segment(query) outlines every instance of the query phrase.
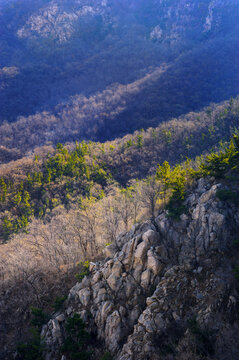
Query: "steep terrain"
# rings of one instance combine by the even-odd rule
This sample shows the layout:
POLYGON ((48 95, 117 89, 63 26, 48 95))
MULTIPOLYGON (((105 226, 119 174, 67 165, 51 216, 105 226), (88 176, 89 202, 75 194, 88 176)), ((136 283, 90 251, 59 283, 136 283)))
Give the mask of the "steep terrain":
MULTIPOLYGON (((48 358, 57 359, 61 352, 70 360, 79 357, 85 359, 91 357, 100 359, 105 349, 111 350, 113 357, 131 358, 131 351, 137 352, 135 357, 165 355, 180 359, 201 356, 213 359, 214 354, 220 359, 227 359, 228 354, 236 356, 238 350, 236 341, 232 345, 228 339, 237 327, 237 322, 233 322, 227 312, 225 319, 223 313, 230 299, 236 305, 239 272, 238 257, 238 213, 239 135, 234 135, 229 144, 221 144, 221 150, 192 162, 188 160, 183 164, 171 167, 167 161, 157 167, 152 175, 140 181, 132 178, 130 184, 124 188, 113 179, 105 162, 111 160, 110 153, 116 151, 115 158, 123 158, 125 149, 131 149, 129 156, 142 151, 142 159, 147 159, 144 153, 144 137, 141 131, 135 140, 128 137, 122 153, 111 144, 80 143, 71 148, 59 144, 56 150, 35 159, 26 159, 23 167, 19 161, 8 175, 0 179, 1 190, 0 194, 3 243, 0 248, 0 274, 1 318, 0 359, 40 360, 45 352, 49 352, 48 358), (41 343, 40 331, 43 324, 54 315, 54 319, 43 332, 47 344, 41 343), (79 282, 65 303, 65 297, 76 278, 79 282), (172 268, 178 270, 170 286, 167 279, 171 279, 172 268), (163 298, 162 288, 166 297, 169 308, 160 302, 163 298), (138 342, 138 349, 131 350, 132 342, 138 342), (230 350, 220 351, 221 347, 230 344, 230 350), (180 326, 175 335, 173 330, 178 321, 180 326), (208 324, 201 316, 208 312, 208 324), (162 324, 158 321, 163 308, 162 324), (153 300, 159 296, 159 305, 153 300), (156 326, 151 320, 152 316, 157 322, 156 326), (127 232, 134 223, 133 231, 127 232), (83 326, 88 326, 88 334, 83 326), (101 251, 106 248, 104 257, 101 251), (150 216, 150 221, 143 223, 150 216)), ((150 140, 145 149, 150 152, 150 140)), ((233 319, 237 321, 237 307, 233 319)), ((119 172, 124 172, 123 161, 119 172)), ((137 167, 132 167, 132 173, 137 172, 137 167)), ((149 170, 145 161, 144 168, 149 170)))
POLYGON ((0 360, 162 360, 239 360, 238 334, 239 268, 239 191, 239 67, 238 36, 239 0, 0 0, 0 319, 0 360))
POLYGON ((178 222, 170 220, 164 210, 155 220, 134 226, 130 232, 121 234, 115 243, 105 248, 106 260, 90 264, 90 274, 70 290, 64 312, 57 313, 43 329, 42 333, 47 349, 45 359, 70 359, 74 350, 65 352, 65 357, 60 355, 65 336, 64 324, 67 319, 77 313, 87 325, 87 329, 94 334, 104 347, 110 351, 114 359, 122 360, 191 359, 237 359, 239 355, 237 336, 239 327, 238 318, 238 285, 233 272, 233 268, 238 260, 238 250, 235 245, 238 241, 239 212, 238 206, 219 200, 216 194, 225 187, 222 183, 216 183, 214 178, 198 180, 193 192, 184 200, 188 208, 187 214, 183 214, 178 222))
MULTIPOLYGON (((55 213, 55 207, 62 205, 67 210, 79 201, 80 196, 89 196, 93 192, 98 199, 101 193, 91 189, 95 186, 105 189, 110 182, 117 181, 122 186, 127 186, 136 179, 142 179, 155 174, 158 164, 168 160, 172 166, 189 158, 196 162, 195 167, 201 160, 196 158, 216 148, 221 150, 225 149, 227 142, 232 134, 238 131, 239 98, 224 103, 212 106, 199 113, 190 113, 185 116, 161 124, 156 128, 150 128, 146 131, 142 130, 110 142, 102 143, 84 142, 80 143, 63 145, 59 144, 56 149, 50 146, 37 148, 35 152, 17 161, 0 166, 0 241, 6 240, 13 234, 23 230, 35 218, 44 220, 55 213)), ((21 134, 15 131, 15 140, 22 141, 21 134)), ((33 141, 38 137, 33 131, 31 137, 33 141)), ((7 137, 3 133, 0 139, 7 141, 7 137)), ((2 151, 5 158, 6 152, 2 151)))
MULTIPOLYGON (((141 128, 146 128, 193 110, 198 110, 212 102, 220 102, 238 94, 238 24, 239 4, 238 0, 192 1, 157 1, 133 0, 109 1, 43 0, 12 0, 0 2, 0 46, 1 50, 0 67, 0 98, 1 106, 0 123, 6 122, 1 132, 8 130, 8 141, 15 143, 14 130, 9 124, 17 121, 16 126, 26 132, 25 141, 29 136, 29 124, 31 124, 31 134, 42 132, 47 122, 47 134, 35 144, 29 139, 29 148, 45 144, 49 141, 70 141, 77 139, 109 140, 141 128)), ((20 147, 11 143, 7 148, 20 147)))

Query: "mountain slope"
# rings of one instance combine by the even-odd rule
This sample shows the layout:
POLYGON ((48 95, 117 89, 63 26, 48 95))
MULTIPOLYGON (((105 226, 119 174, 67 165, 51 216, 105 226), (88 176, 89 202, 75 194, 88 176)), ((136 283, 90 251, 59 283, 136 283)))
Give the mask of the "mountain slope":
MULTIPOLYGON (((86 323, 88 331, 93 332, 101 342, 112 354, 114 359, 127 360, 192 359, 236 359, 239 354, 238 342, 233 340, 238 332, 238 284, 235 279, 232 268, 237 260, 235 250, 232 251, 232 244, 236 237, 235 230, 238 226, 238 208, 219 201, 216 196, 217 191, 223 188, 222 184, 200 179, 192 194, 184 200, 188 207, 188 213, 181 216, 180 222, 171 221, 163 211, 154 221, 134 226, 130 232, 120 235, 115 244, 108 246, 105 251, 106 257, 104 261, 90 264, 90 275, 85 277, 82 282, 77 284, 70 290, 63 314, 58 312, 43 329, 42 334, 46 342, 47 349, 45 359, 60 359, 60 350, 64 341, 64 322, 77 312, 86 323)), ((65 352, 66 357, 72 355, 70 350, 65 352)))
MULTIPOLYGON (((69 107, 78 102, 78 108, 82 106, 81 101, 77 100, 83 96, 89 99, 105 92, 109 87, 118 88, 114 83, 130 86, 146 76, 153 77, 153 83, 146 83, 137 94, 129 98, 119 115, 108 114, 108 120, 93 134, 97 140, 104 140, 130 132, 142 127, 146 128, 157 125, 154 118, 159 115, 159 121, 164 121, 192 110, 197 110, 210 103, 225 100, 239 93, 238 82, 238 26, 239 2, 228 0, 206 1, 198 3, 197 1, 112 1, 56 1, 40 0, 32 2, 25 0, 0 3, 1 36, 0 40, 1 54, 0 67, 1 87, 0 91, 1 111, 1 121, 15 122, 19 116, 24 116, 27 123, 35 119, 26 117, 38 113, 39 121, 44 121, 43 111, 48 111, 54 116, 58 116, 58 109, 64 104, 69 107), (167 70, 159 77, 153 73, 166 62, 167 70)), ((62 128, 61 132, 67 140, 73 140, 73 134, 62 128)), ((91 136, 83 131, 85 139, 91 136)), ((116 107, 113 101, 111 107, 116 107)), ((92 127, 91 122, 87 127, 92 127)))
MULTIPOLYGON (((84 142, 66 145, 58 144, 56 149, 50 146, 37 148, 35 153, 29 155, 19 160, 0 167, 0 239, 5 240, 9 239, 12 234, 23 231, 34 218, 46 219, 54 214, 56 206, 63 206, 68 210, 80 201, 80 196, 91 196, 92 191, 98 199, 100 191, 93 190, 95 185, 103 191, 111 181, 116 181, 122 186, 127 186, 136 179, 142 179, 154 174, 159 163, 169 161, 171 165, 185 161, 190 157, 196 164, 201 162, 195 157, 204 155, 213 148, 224 150, 231 135, 238 132, 239 99, 232 100, 206 109, 199 113, 190 113, 180 118, 161 124, 156 128, 151 128, 146 131, 141 131, 114 141, 103 143, 84 142)), ((15 130, 15 140, 23 141, 19 135, 15 130)), ((135 91, 134 87, 128 91, 135 91)), ((36 139, 34 132, 32 139, 36 139)))
MULTIPOLYGON (((1 283, 0 281, 2 330, 0 357, 11 359, 17 342, 30 340, 28 344, 22 344, 18 350, 19 360, 40 358, 42 351, 39 330, 48 317, 44 312, 52 313, 53 309, 61 309, 64 305, 64 297, 74 280, 74 274, 80 282, 89 271, 88 265, 83 263, 86 259, 97 261, 102 255, 102 248, 110 242, 116 245, 108 246, 106 255, 116 251, 119 261, 129 258, 130 262, 129 278, 136 275, 140 262, 146 265, 144 246, 149 251, 147 265, 155 275, 155 287, 161 280, 161 272, 175 265, 192 266, 191 270, 198 269, 200 263, 210 273, 217 270, 225 262, 228 266, 229 281, 236 297, 237 283, 234 282, 233 271, 238 277, 238 265, 237 246, 231 251, 232 241, 237 245, 238 205, 239 137, 235 135, 229 145, 221 152, 211 154, 199 163, 197 172, 191 166, 190 162, 171 168, 167 162, 157 168, 157 172, 142 181, 133 180, 129 187, 121 188, 108 177, 101 157, 99 162, 95 151, 99 145, 104 155, 103 145, 80 143, 71 151, 59 144, 55 153, 43 160, 36 157, 34 162, 29 161, 25 163, 34 173, 28 173, 26 180, 23 167, 16 168, 9 177, 1 180, 1 203, 4 209, 3 230, 7 236, 11 235, 9 241, 0 247, 1 283), (144 226, 136 226, 132 233, 127 233, 130 225, 145 218, 146 214, 150 215, 149 227, 159 234, 153 234, 153 239, 140 244, 144 226), (31 339, 27 328, 31 324, 36 326, 31 339), (131 242, 138 245, 137 249, 126 249, 131 242), (39 219, 31 218, 35 209, 39 219), (122 233, 117 241, 117 235, 123 230, 127 231, 122 233), (124 247, 125 254, 117 251, 124 247), (28 219, 32 221, 26 229, 28 219), (135 230, 138 236, 132 238, 135 230), (133 261, 135 257, 140 260, 135 261, 135 267, 133 261), (207 268, 211 260, 212 268, 207 268), (10 312, 14 320, 9 318, 10 312), (198 181, 199 176, 205 177, 198 181), (11 233, 18 232, 18 236, 11 233)), ((62 322, 64 317, 62 315, 50 324, 48 347, 54 346, 52 357, 58 359, 54 352, 60 350, 54 338, 64 336, 64 328, 59 328, 58 319, 62 322)), ((193 320, 197 308, 191 309, 194 304, 186 293, 185 309, 189 311, 186 315, 182 313, 182 328, 187 330, 187 320, 193 320)), ((135 300, 140 300, 138 305, 140 312, 147 297, 151 297, 155 288, 141 292, 140 280, 136 278, 139 290, 132 285, 134 291, 139 295, 135 300)), ((121 326, 116 331, 115 347, 112 351, 118 350, 126 340, 117 341, 125 331, 121 326)), ((113 275, 109 281, 113 289, 119 283, 113 275)), ((107 298, 120 296, 120 291, 115 293, 109 289, 107 298)), ((107 267, 114 262, 103 261, 100 266, 106 267, 110 273, 112 269, 107 267)), ((142 138, 139 134, 137 148, 142 150, 142 138)), ((208 336, 205 344, 213 344, 215 339, 208 336)), ((230 335, 230 324, 222 321, 218 325, 228 325, 230 335)), ((103 349, 102 338, 96 347, 103 349)), ((205 329, 197 324, 191 329, 205 329)), ((124 286, 123 275, 118 281, 124 286)), ((219 351, 218 345, 213 346, 213 351, 219 351)), ((124 301, 128 295, 119 303, 125 308, 124 301)), ((128 328, 132 334, 134 323, 128 328)), ((66 351, 74 351, 74 344, 66 351)), ((91 345, 96 344, 93 335, 91 345)), ((80 321, 69 318, 69 322, 80 321)), ((232 351, 238 351, 236 344, 232 351)), ((209 290, 202 288, 206 295, 209 290)), ((95 285, 101 284, 97 279, 95 285)), ((127 312, 120 317, 128 316, 127 312)), ((110 333, 111 319, 108 328, 110 333)), ((228 274, 225 266, 224 274, 228 274)), ((188 276, 194 275, 193 270, 188 276)))

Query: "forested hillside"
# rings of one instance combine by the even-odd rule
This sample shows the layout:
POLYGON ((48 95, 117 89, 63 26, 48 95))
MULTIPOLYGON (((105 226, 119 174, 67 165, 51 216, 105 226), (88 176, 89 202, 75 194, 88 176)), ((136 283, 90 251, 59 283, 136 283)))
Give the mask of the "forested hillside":
POLYGON ((158 164, 168 160, 171 164, 185 161, 190 158, 194 160, 198 156, 202 155, 214 148, 223 150, 232 133, 238 133, 239 99, 232 99, 228 102, 208 108, 199 113, 191 113, 186 116, 162 124, 156 128, 150 128, 146 131, 142 130, 118 140, 104 143, 84 142, 64 146, 59 143, 55 150, 51 147, 41 147, 32 155, 15 162, 10 163, 0 168, 0 207, 1 211, 0 220, 1 224, 0 237, 7 240, 11 234, 24 230, 33 216, 42 219, 51 216, 57 206, 62 205, 68 209, 82 197, 90 197, 93 192, 95 198, 100 198, 103 193, 103 189, 112 182, 117 181, 121 186, 125 186, 136 179, 141 179, 154 173, 158 164))
POLYGON ((0 360, 177 360, 235 360, 239 358, 238 335, 239 274, 238 249, 239 203, 239 22, 239 0, 0 0, 0 360))
MULTIPOLYGON (((172 166, 166 161, 155 169, 154 173, 140 181, 133 179, 127 187, 123 187, 114 180, 98 152, 94 152, 94 146, 102 149, 102 145, 81 143, 76 145, 73 152, 59 144, 54 154, 48 155, 45 159, 35 158, 34 163, 35 171, 31 172, 20 183, 21 173, 14 183, 10 177, 1 179, 1 207, 6 207, 3 220, 3 236, 6 243, 1 246, 1 295, 2 299, 1 316, 3 320, 1 327, 5 334, 2 338, 1 357, 10 359, 18 340, 28 341, 18 346, 18 359, 41 359, 44 351, 40 344, 39 330, 50 314, 61 310, 68 290, 74 283, 74 278, 80 282, 89 272, 89 260, 102 259, 104 247, 116 242, 121 231, 128 231, 132 225, 150 216, 152 222, 159 213, 166 210, 165 216, 175 222, 175 227, 187 218, 189 202, 188 196, 201 182, 197 180, 203 176, 209 187, 219 180, 224 184, 217 187, 217 198, 235 210, 238 205, 238 154, 239 142, 238 135, 234 135, 229 144, 224 144, 224 149, 192 162, 188 159, 185 163, 172 166), (9 318, 9 311, 15 315, 12 322, 9 318), (29 333, 29 325, 34 325, 34 329, 29 333)), ((95 347, 100 351, 104 349, 103 342, 95 347)), ((143 137, 138 137, 138 143, 141 147, 143 137)), ((74 351, 67 347, 65 351, 74 351)))
MULTIPOLYGON (((197 113, 190 113, 177 119, 162 123, 157 128, 142 129, 124 137, 104 143, 83 141, 79 142, 38 147, 35 151, 18 160, 0 166, 1 245, 0 250, 1 282, 0 288, 2 301, 1 314, 2 323, 0 328, 3 333, 0 358, 11 359, 19 341, 18 356, 21 360, 42 358, 43 349, 40 344, 39 331, 42 325, 54 311, 60 311, 64 305, 67 293, 71 286, 89 273, 89 263, 85 261, 102 259, 105 246, 115 242, 119 234, 129 230, 132 225, 149 217, 153 220, 165 207, 169 218, 178 223, 187 211, 185 200, 200 176, 208 177, 212 183, 217 179, 223 179, 225 190, 218 192, 218 198, 236 207, 238 203, 238 98, 216 105, 212 105, 197 113), (229 142, 231 134, 235 134, 234 141, 229 142), (9 313, 14 314, 14 320, 9 320, 9 313), (214 148, 214 153, 204 158, 214 148)), ((101 355, 104 351, 104 345, 100 342, 97 346, 101 355)))
POLYGON ((105 141, 134 131, 141 128, 155 127, 161 122, 191 111, 199 110, 213 102, 220 102, 238 94, 238 25, 239 5, 238 0, 196 1, 147 1, 143 0, 119 1, 89 1, 12 0, 0 3, 0 47, 1 51, 0 64, 0 96, 1 108, 0 117, 2 144, 7 148, 27 149, 44 144, 87 139, 105 141), (43 131, 39 139, 35 136, 43 131))

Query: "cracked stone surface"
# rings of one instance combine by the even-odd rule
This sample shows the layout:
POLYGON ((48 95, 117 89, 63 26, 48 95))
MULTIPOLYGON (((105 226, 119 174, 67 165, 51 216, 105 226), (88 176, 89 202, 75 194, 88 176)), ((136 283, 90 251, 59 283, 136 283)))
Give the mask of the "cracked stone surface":
MULTIPOLYGON (((200 342, 189 328, 189 320, 194 318, 200 328, 211 334, 203 346, 207 347, 205 359, 218 359, 222 360, 239 358, 239 346, 234 341, 229 350, 225 344, 227 338, 235 337, 239 327, 238 317, 239 299, 232 267, 232 244, 235 239, 235 232, 239 224, 239 215, 237 206, 218 201, 215 193, 224 185, 220 184, 212 184, 206 180, 200 179, 193 193, 184 200, 189 210, 178 222, 167 217, 167 212, 162 212, 155 220, 134 226, 130 232, 121 234, 117 240, 117 244, 108 246, 105 251, 106 258, 103 262, 91 263, 91 273, 71 289, 66 304, 66 308, 63 314, 58 314, 43 328, 42 333, 47 346, 46 359, 60 359, 59 351, 64 335, 64 320, 76 312, 80 314, 87 325, 89 331, 96 333, 98 338, 113 355, 115 360, 180 359, 183 352, 190 354, 193 343, 197 347, 200 342)), ((197 352, 190 358, 199 359, 197 352)))

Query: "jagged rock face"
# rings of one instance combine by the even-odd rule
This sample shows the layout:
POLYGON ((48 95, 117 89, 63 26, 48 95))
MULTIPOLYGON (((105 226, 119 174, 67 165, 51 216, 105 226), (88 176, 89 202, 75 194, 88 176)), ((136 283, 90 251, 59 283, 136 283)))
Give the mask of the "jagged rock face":
POLYGON ((223 185, 217 184, 211 185, 204 180, 199 180, 196 190, 185 201, 189 209, 188 215, 182 214, 180 222, 172 221, 164 211, 154 221, 135 226, 131 231, 120 235, 116 243, 106 248, 106 261, 91 264, 91 274, 73 287, 69 293, 65 314, 57 314, 43 329, 42 334, 47 345, 46 359, 60 359, 59 350, 63 340, 65 318, 78 312, 87 325, 89 330, 94 332, 111 352, 116 360, 196 359, 203 355, 205 359, 237 359, 239 355, 239 344, 230 340, 235 338, 239 328, 238 317, 238 302, 239 298, 232 269, 231 252, 232 243, 236 236, 239 223, 239 213, 237 208, 221 202, 216 198, 216 191, 223 185), (195 321, 194 326, 189 326, 190 321, 195 321))
POLYGON ((43 2, 41 7, 31 15, 23 26, 17 30, 17 35, 21 38, 29 38, 37 36, 44 37, 48 37, 63 42, 69 40, 76 30, 78 25, 82 22, 91 22, 93 18, 102 18, 101 26, 111 25, 115 28, 121 27, 122 23, 128 27, 129 24, 144 24, 148 28, 149 34, 147 35, 148 39, 173 43, 193 39, 193 41, 200 38, 204 34, 214 33, 222 30, 233 22, 233 18, 238 14, 238 0, 208 0, 201 2, 189 0, 176 0, 169 2, 165 0, 158 1, 150 0, 146 2, 145 0, 118 1, 114 0, 77 0, 60 1, 54 0, 46 3, 43 2))
POLYGON ((24 26, 17 31, 17 35, 21 38, 29 38, 38 36, 55 39, 60 42, 64 42, 70 39, 76 29, 77 22, 88 20, 88 21, 97 16, 102 16, 105 22, 107 21, 106 14, 106 3, 102 1, 87 2, 83 1, 67 2, 51 1, 50 3, 43 7, 29 18, 24 26))

